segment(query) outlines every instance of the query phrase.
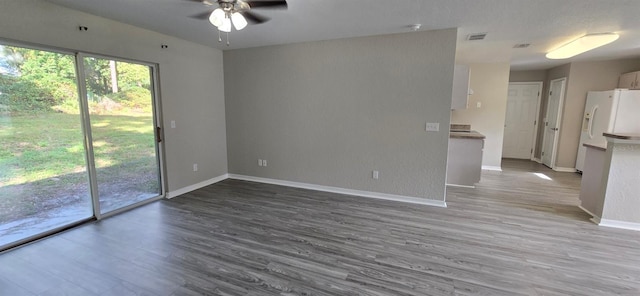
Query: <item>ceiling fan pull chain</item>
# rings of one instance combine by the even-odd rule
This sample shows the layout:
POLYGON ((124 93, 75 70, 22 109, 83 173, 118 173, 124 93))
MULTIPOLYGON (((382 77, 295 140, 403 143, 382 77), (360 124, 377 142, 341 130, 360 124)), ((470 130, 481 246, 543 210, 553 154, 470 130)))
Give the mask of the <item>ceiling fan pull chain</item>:
POLYGON ((218 32, 218 42, 222 42, 221 33, 219 29, 218 32))
POLYGON ((227 31, 226 35, 226 39, 227 39, 226 45, 229 46, 230 45, 229 40, 229 34, 227 31))

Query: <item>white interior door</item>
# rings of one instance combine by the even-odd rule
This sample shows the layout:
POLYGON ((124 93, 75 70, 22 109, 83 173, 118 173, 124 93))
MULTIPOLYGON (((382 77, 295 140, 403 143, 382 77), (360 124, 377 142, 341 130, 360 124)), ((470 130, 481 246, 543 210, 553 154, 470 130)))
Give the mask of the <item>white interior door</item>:
POLYGON ((551 81, 549 97, 545 120, 543 145, 542 150, 542 163, 551 168, 555 167, 557 144, 560 130, 559 129, 561 121, 562 109, 565 88, 566 78, 562 78, 551 81))
POLYGON ((536 138, 537 122, 537 118, 539 110, 539 100, 542 86, 542 82, 534 82, 530 83, 510 83, 509 85, 507 106, 503 144, 503 152, 502 157, 507 158, 531 159, 536 138))

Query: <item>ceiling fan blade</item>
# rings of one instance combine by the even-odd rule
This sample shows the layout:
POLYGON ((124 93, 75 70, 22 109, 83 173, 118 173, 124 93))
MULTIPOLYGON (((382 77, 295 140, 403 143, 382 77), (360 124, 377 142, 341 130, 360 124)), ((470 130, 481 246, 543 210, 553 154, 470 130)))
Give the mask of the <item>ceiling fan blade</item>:
POLYGON ((192 18, 201 20, 205 20, 209 19, 210 16, 213 10, 210 10, 190 16, 192 18))
POLYGON ((239 13, 244 16, 247 21, 253 24, 260 24, 270 20, 268 17, 262 16, 258 14, 250 12, 251 11, 244 11, 239 13))
POLYGON ((286 9, 288 6, 286 0, 273 0, 271 1, 244 1, 252 8, 277 8, 286 9))

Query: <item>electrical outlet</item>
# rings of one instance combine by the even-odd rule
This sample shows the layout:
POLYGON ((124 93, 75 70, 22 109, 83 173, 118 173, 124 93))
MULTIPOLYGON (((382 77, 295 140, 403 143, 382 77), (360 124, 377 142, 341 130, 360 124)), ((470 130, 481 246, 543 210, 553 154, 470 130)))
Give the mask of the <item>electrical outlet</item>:
POLYGON ((267 165, 267 160, 265 160, 267 159, 263 160, 263 166, 266 167, 267 165))
POLYGON ((176 128, 176 124, 175 120, 171 120, 170 124, 171 128, 176 128))
POLYGON ((195 163, 193 165, 193 170, 194 172, 198 171, 198 165, 199 164, 195 163))
POLYGON ((258 166, 263 166, 263 160, 262 159, 258 159, 258 166))
POLYGON ((438 132, 439 130, 439 123, 430 123, 428 122, 427 121, 425 130, 428 131, 438 132))
POLYGON ((481 102, 477 102, 476 104, 476 108, 481 108, 482 105, 481 102))
POLYGON ((379 180, 379 171, 375 170, 373 171, 372 172, 372 178, 377 180, 378 178, 379 180))

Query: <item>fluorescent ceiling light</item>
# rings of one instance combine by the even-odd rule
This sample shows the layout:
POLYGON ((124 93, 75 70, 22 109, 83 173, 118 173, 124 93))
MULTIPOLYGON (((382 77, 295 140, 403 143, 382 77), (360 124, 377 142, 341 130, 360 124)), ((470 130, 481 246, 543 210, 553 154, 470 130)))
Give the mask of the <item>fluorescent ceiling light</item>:
POLYGON ((590 34, 583 36, 564 45, 546 54, 547 59, 566 59, 580 54, 593 49, 603 46, 612 42, 618 39, 620 35, 613 33, 602 33, 598 34, 590 34))

